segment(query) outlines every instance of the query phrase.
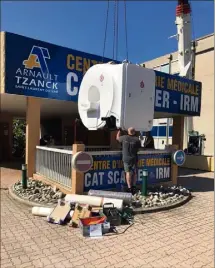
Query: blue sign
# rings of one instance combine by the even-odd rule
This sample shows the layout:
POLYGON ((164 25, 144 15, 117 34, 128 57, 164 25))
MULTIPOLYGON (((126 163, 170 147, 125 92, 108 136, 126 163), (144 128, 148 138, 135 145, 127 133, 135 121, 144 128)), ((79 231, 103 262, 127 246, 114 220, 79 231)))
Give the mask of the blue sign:
MULTIPOLYGON (((96 64, 104 62, 108 62, 112 59, 105 58, 95 55, 59 46, 33 39, 10 33, 6 33, 5 46, 5 71, 6 75, 5 80, 5 92, 11 94, 16 94, 20 95, 31 96, 77 102, 79 89, 83 76, 90 67, 96 64)), ((201 101, 201 83, 161 72, 156 71, 155 112, 159 112, 172 114, 197 116, 200 115, 201 101)))
MULTIPOLYGON (((110 189, 117 188, 121 184, 125 184, 125 179, 123 167, 122 157, 123 156, 119 153, 112 155, 93 155, 94 164, 91 170, 85 173, 84 191, 87 191, 91 189, 110 189)), ((171 154, 159 154, 155 155, 141 154, 138 155, 138 159, 137 184, 140 184, 142 180, 142 173, 143 169, 148 169, 148 183, 152 184, 169 181, 171 180, 171 154)))
POLYGON ((63 47, 25 37, 10 33, 6 33, 5 45, 6 49, 5 58, 6 72, 5 91, 6 93, 54 99, 77 102, 79 89, 83 76, 88 69, 92 66, 99 63, 112 61, 107 58, 102 59, 102 57, 63 47))
POLYGON ((185 155, 184 151, 183 150, 179 150, 175 152, 173 156, 174 163, 179 166, 182 166, 184 164, 186 156, 185 155))
POLYGON ((199 82, 187 79, 176 75, 172 75, 156 71, 156 81, 155 104, 155 112, 169 113, 181 115, 199 116, 201 111, 201 98, 202 84, 199 82))

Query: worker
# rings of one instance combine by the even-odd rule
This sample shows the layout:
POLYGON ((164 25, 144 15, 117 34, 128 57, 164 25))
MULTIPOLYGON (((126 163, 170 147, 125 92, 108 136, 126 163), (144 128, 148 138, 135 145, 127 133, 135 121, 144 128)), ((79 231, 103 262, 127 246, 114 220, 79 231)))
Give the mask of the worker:
POLYGON ((155 149, 154 143, 154 139, 153 136, 152 136, 150 131, 146 132, 145 133, 145 140, 143 146, 145 149, 155 149))
POLYGON ((137 163, 138 159, 137 157, 137 153, 141 145, 139 138, 137 137, 135 129, 131 126, 128 130, 128 134, 124 136, 121 130, 118 131, 116 138, 116 140, 122 143, 122 158, 124 166, 125 175, 128 188, 128 192, 130 192, 134 195, 136 193, 137 167, 137 163))
POLYGON ((40 146, 47 146, 49 143, 50 139, 49 135, 44 135, 40 140, 40 146))

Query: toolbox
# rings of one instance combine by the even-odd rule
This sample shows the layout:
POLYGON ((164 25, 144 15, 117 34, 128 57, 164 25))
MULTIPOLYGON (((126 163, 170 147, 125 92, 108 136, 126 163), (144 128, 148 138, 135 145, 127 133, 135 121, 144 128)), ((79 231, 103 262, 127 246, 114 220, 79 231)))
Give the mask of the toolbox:
POLYGON ((104 216, 98 216, 98 217, 80 218, 79 221, 79 225, 81 232, 84 237, 89 237, 102 236, 103 233, 107 232, 106 221, 106 217, 104 216), (106 232, 103 232, 103 228, 104 230, 106 232))
POLYGON ((105 203, 103 206, 103 212, 104 214, 107 218, 107 222, 111 223, 110 224, 110 226, 117 226, 121 225, 121 216, 118 210, 116 209, 118 208, 115 208, 113 203, 105 203))

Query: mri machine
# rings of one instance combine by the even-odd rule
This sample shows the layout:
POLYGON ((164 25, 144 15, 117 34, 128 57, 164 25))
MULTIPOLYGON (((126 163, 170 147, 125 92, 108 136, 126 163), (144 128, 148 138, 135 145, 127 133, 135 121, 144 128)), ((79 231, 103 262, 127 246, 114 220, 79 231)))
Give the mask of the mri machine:
POLYGON ((136 65, 128 63, 114 64, 107 63, 105 64, 98 64, 93 66, 88 70, 83 78, 80 88, 78 102, 78 109, 81 120, 87 129, 92 130, 97 130, 105 127, 111 130, 119 128, 126 130, 130 127, 134 127, 138 131, 150 131, 153 126, 154 110, 155 88, 155 74, 154 70, 149 69, 136 65))

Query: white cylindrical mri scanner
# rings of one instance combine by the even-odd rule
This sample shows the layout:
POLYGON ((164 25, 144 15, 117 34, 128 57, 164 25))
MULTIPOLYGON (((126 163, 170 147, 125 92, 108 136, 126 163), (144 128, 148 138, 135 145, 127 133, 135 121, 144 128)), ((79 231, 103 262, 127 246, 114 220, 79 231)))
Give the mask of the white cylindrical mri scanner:
POLYGON ((92 130, 97 130, 104 127, 113 128, 120 128, 126 131, 129 127, 133 127, 138 131, 149 131, 153 128, 155 88, 155 74, 154 70, 147 69, 140 66, 127 63, 120 64, 98 64, 91 67, 84 76, 80 87, 78 101, 78 107, 80 118, 87 129, 92 130))

